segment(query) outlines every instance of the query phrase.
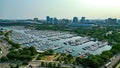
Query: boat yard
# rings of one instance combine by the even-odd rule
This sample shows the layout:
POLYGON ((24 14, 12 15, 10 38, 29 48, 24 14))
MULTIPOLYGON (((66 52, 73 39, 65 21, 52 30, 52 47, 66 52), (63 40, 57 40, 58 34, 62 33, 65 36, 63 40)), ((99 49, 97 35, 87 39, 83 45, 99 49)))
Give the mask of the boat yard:
POLYGON ((82 37, 70 32, 53 31, 47 30, 33 30, 27 29, 23 27, 19 26, 11 26, 7 27, 0 27, 1 28, 8 30, 12 30, 12 33, 10 37, 11 37, 11 40, 22 45, 23 47, 30 46, 35 46, 37 50, 43 52, 41 51, 45 51, 51 49, 52 49, 57 53, 62 53, 73 54, 71 55, 76 56, 83 55, 85 57, 89 54, 100 54, 104 51, 106 50, 110 50, 111 48, 105 40, 105 42, 101 41, 93 41, 93 38, 87 37, 82 37))

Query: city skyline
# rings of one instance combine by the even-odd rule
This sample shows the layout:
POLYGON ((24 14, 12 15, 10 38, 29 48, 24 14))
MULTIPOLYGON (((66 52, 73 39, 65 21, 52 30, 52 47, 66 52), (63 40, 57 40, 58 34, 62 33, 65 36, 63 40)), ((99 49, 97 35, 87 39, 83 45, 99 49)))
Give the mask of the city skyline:
POLYGON ((0 14, 0 19, 31 19, 35 17, 38 17, 40 19, 44 19, 47 17, 45 16, 57 17, 58 19, 65 18, 72 19, 73 17, 77 17, 79 18, 84 16, 85 17, 90 19, 97 18, 103 19, 111 17, 114 18, 120 18, 119 11, 120 13, 120 8, 118 7, 120 7, 119 3, 120 1, 118 0, 1 0, 0 3, 0 9, 1 7, 0 14))

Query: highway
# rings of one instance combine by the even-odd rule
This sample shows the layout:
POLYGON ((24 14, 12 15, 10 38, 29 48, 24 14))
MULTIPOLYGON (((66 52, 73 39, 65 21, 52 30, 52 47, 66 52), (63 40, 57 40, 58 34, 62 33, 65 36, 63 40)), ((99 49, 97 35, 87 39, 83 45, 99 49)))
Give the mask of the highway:
POLYGON ((108 68, 113 68, 113 67, 120 59, 120 54, 119 54, 114 57, 116 58, 112 60, 110 66, 109 64, 108 68))

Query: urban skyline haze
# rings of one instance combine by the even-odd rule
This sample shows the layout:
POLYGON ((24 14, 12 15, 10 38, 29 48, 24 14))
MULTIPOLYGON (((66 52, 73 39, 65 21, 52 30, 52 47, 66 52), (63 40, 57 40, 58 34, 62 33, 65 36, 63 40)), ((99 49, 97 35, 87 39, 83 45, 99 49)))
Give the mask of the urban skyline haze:
POLYGON ((27 19, 37 17, 40 19, 45 19, 47 15, 48 16, 60 18, 65 18, 72 19, 72 17, 77 16, 75 17, 79 17, 79 18, 83 16, 89 18, 99 18, 101 19, 110 17, 115 18, 120 18, 119 11, 120 13, 120 0, 0 0, 0 19, 27 19))

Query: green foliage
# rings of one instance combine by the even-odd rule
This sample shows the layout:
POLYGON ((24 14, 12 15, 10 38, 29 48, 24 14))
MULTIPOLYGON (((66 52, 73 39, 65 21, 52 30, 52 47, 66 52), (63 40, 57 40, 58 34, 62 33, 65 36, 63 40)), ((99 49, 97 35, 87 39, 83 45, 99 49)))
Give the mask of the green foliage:
POLYGON ((52 55, 54 54, 54 50, 48 50, 44 52, 39 54, 39 57, 38 55, 37 60, 41 60, 41 58, 45 56, 52 55))
POLYGON ((41 60, 41 57, 46 56, 42 53, 41 52, 37 58, 37 60, 41 60))
POLYGON ((45 63, 43 62, 41 62, 41 66, 45 66, 45 63))
POLYGON ((32 47, 23 48, 24 52, 26 52, 28 54, 32 55, 36 55, 37 53, 37 49, 36 51, 35 47, 31 46, 32 47))
POLYGON ((76 68, 76 66, 73 66, 73 68, 76 68))
POLYGON ((12 65, 10 65, 10 68, 16 68, 12 65))
POLYGON ((53 65, 50 61, 48 64, 48 67, 52 67, 53 65))
POLYGON ((53 55, 54 54, 54 50, 50 50, 52 49, 45 51, 44 54, 47 55, 53 55))
MULTIPOLYGON (((111 57, 119 52, 120 52, 120 33, 117 33, 120 31, 120 27, 106 27, 102 28, 98 27, 95 27, 91 29, 81 29, 83 28, 73 29, 69 30, 69 31, 77 33, 78 35, 85 36, 89 36, 101 41, 107 41, 112 45, 112 49, 108 51, 104 51, 102 54, 98 55, 91 55, 86 58, 82 58, 78 57, 76 59, 76 63, 78 64, 82 64, 86 66, 88 66, 92 68, 98 68, 102 65, 106 63, 111 57), (113 31, 113 33, 108 35, 105 34, 109 31, 113 31), (113 44, 114 43, 116 44, 113 44)), ((6 58, 9 59, 13 59, 14 56, 14 59, 21 60, 21 59, 26 61, 23 62, 27 62, 27 61, 32 59, 34 57, 30 57, 28 56, 34 55, 36 54, 36 50, 35 52, 34 48, 30 47, 32 48, 29 48, 28 51, 25 47, 23 50, 13 51, 8 54, 7 57, 4 57, 2 58, 6 60, 6 58), (19 54, 19 58, 18 56, 19 54)), ((47 25, 43 24, 45 25, 39 25, 31 26, 38 30, 59 30, 64 31, 68 29, 64 27, 66 26, 60 25, 47 25)), ((59 56, 57 60, 60 61, 65 61, 65 63, 72 63, 72 61, 73 57, 71 55, 61 54, 60 58, 59 56)), ((48 50, 48 51, 43 52, 45 53, 40 53, 40 54, 37 59, 42 59, 40 58, 46 55, 52 55, 54 52, 52 50, 48 50)), ((8 42, 15 48, 20 48, 17 45, 19 44, 16 44, 11 41, 10 42, 9 34, 11 33, 6 33, 5 35, 8 42)), ((54 64, 49 63, 48 64, 43 62, 42 61, 41 66, 47 66, 45 65, 50 66, 54 64)), ((59 63, 57 68, 61 67, 60 66, 59 63)))
POLYGON ((71 64, 75 61, 72 60, 74 59, 72 55, 68 54, 67 56, 65 53, 62 53, 56 60, 61 62, 64 61, 64 63, 69 64, 71 64))
POLYGON ((19 64, 17 64, 15 68, 19 68, 19 64))
POLYGON ((9 39, 11 38, 9 37, 12 32, 13 31, 8 31, 4 34, 6 38, 6 39, 8 42, 8 43, 12 45, 12 49, 17 49, 21 47, 21 45, 17 43, 15 43, 9 39))
POLYGON ((85 62, 82 60, 85 60, 79 57, 77 57, 75 61, 77 62, 75 63, 82 64, 82 62, 85 62))
POLYGON ((53 67, 56 67, 56 63, 53 63, 53 67))
POLYGON ((0 35, 3 35, 5 33, 2 31, 0 31, 0 35))
POLYGON ((31 61, 34 55, 38 54, 37 53, 36 49, 33 47, 28 47, 26 48, 25 48, 17 50, 10 51, 8 55, 6 56, 11 60, 15 60, 26 61, 24 60, 28 61, 31 61))
POLYGON ((21 47, 21 45, 17 43, 15 43, 12 41, 8 41, 8 43, 12 45, 12 49, 17 49, 21 47))
POLYGON ((118 44, 114 44, 112 47, 111 52, 114 54, 116 54, 120 52, 120 43, 118 44))
POLYGON ((23 65, 28 65, 29 61, 25 61, 27 60, 23 61, 23 65))
POLYGON ((112 47, 112 49, 111 50, 102 52, 102 54, 98 55, 91 55, 87 57, 89 58, 81 58, 77 57, 76 60, 77 64, 84 64, 82 65, 88 66, 92 68, 98 68, 104 64, 108 61, 109 61, 111 57, 120 52, 120 42, 119 44, 120 40, 119 41, 120 37, 120 33, 118 33, 117 29, 120 29, 120 27, 116 27, 110 28, 111 27, 107 27, 105 28, 101 28, 87 29, 83 29, 79 28, 74 31, 80 35, 85 36, 90 36, 99 40, 104 41, 102 40, 107 41, 110 43, 111 43, 112 47), (113 31, 113 33, 108 35, 105 34, 109 31, 113 31), (113 44, 114 41, 116 44, 113 44))
POLYGON ((19 68, 19 67, 18 63, 16 66, 12 65, 10 65, 10 68, 19 68))
POLYGON ((57 67, 60 68, 61 66, 61 64, 59 62, 57 67))
POLYGON ((48 25, 44 24, 40 24, 42 25, 37 25, 36 24, 35 29, 40 30, 59 30, 64 31, 66 27, 63 25, 50 25, 46 24, 48 25))
POLYGON ((110 41, 115 42, 119 43, 120 42, 119 38, 120 40, 120 33, 116 32, 115 32, 112 34, 107 36, 108 41, 112 42, 110 41))
POLYGON ((1 51, 2 51, 1 47, 0 50, 1 51))
POLYGON ((87 29, 83 29, 79 28, 74 31, 74 32, 78 34, 78 35, 85 36, 91 36, 89 37, 97 38, 99 40, 106 40, 105 35, 105 33, 109 30, 98 28, 87 29))
POLYGON ((23 65, 29 64, 27 63, 32 60, 37 53, 36 49, 34 48, 36 47, 29 47, 25 48, 16 50, 12 50, 8 53, 6 57, 2 57, 1 60, 3 62, 10 61, 14 61, 14 60, 23 62, 23 65))
POLYGON ((6 56, 2 56, 4 57, 1 57, 1 61, 3 62, 8 61, 8 58, 6 56))
POLYGON ((110 58, 117 53, 120 52, 120 48, 115 48, 118 47, 120 46, 120 45, 114 45, 114 46, 111 50, 102 52, 102 54, 98 55, 91 55, 86 58, 82 58, 78 57, 76 59, 77 64, 82 64, 86 66, 88 66, 92 68, 98 68, 104 64, 108 61, 109 61, 110 58))

